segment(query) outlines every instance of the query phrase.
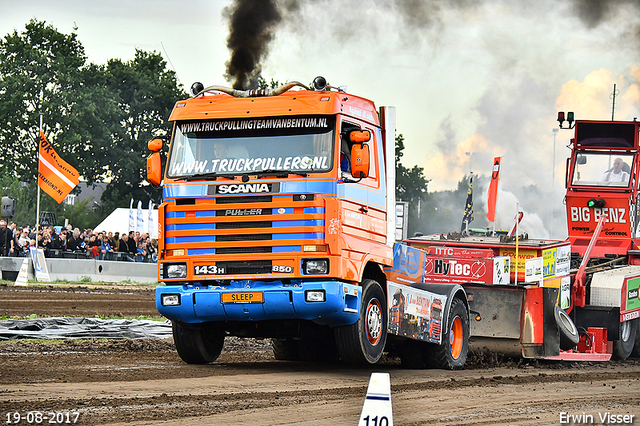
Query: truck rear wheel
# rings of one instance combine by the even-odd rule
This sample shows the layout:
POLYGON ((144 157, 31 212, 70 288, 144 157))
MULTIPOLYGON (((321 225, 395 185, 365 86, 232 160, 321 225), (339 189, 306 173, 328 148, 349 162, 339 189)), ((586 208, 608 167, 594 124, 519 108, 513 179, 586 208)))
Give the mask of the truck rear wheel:
POLYGON ((637 319, 633 321, 637 322, 636 323, 636 335, 634 348, 631 355, 634 357, 640 357, 640 319, 637 319))
POLYGON ((374 364, 380 359, 383 353, 387 337, 387 309, 386 296, 379 283, 369 279, 363 281, 360 315, 355 324, 335 328, 335 337, 339 355, 344 362, 351 363, 367 363, 374 364))
POLYGON ((225 335, 224 330, 214 323, 192 324, 183 324, 176 321, 172 321, 172 328, 174 341, 178 354, 183 361, 189 364, 205 364, 215 361, 219 356, 223 348, 225 335))
POLYGON ((277 360, 296 361, 300 359, 297 342, 293 338, 280 339, 272 338, 271 341, 273 351, 275 359, 277 360))
POLYGON ((626 321, 619 324, 619 340, 614 341, 613 350, 613 358, 620 360, 625 360, 632 354, 636 340, 637 328, 637 323, 636 319, 631 321, 626 321))
POLYGON ((468 352, 469 342, 469 319, 467 310, 462 300, 454 298, 451 303, 447 319, 447 323, 445 328, 443 328, 444 334, 440 345, 429 344, 425 345, 425 355, 428 359, 427 364, 437 368, 450 369, 462 369, 465 365, 468 352))

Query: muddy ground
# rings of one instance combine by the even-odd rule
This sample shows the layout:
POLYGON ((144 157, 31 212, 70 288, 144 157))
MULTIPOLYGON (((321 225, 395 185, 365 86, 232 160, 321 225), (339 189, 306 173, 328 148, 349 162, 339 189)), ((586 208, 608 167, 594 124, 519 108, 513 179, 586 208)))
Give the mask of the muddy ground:
MULTIPOLYGON (((594 424, 601 424, 599 415, 634 415, 633 424, 640 424, 640 359, 602 363, 525 362, 484 354, 473 354, 465 371, 403 370, 397 359, 387 358, 375 366, 356 368, 339 364, 318 364, 276 361, 272 356, 268 342, 228 338, 223 353, 215 363, 202 366, 187 365, 180 360, 170 339, 109 340, 15 341, 0 343, 0 422, 8 424, 30 411, 40 411, 49 418, 52 412, 60 419, 86 425, 119 424, 169 425, 357 425, 371 371, 383 371, 391 374, 394 425, 566 425, 567 416, 592 415, 594 424)), ((22 288, 0 285, 0 315, 15 317, 42 316, 119 316, 132 317, 156 315, 153 288, 93 286, 22 288)), ((19 424, 30 424, 25 417, 19 424)))

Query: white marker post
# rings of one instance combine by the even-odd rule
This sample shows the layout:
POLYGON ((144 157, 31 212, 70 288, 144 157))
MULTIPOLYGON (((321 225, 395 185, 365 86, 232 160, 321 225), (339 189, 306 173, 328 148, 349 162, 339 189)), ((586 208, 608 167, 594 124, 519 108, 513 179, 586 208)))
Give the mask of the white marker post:
POLYGON ((387 373, 372 373, 370 379, 365 400, 358 425, 361 426, 392 426, 393 422, 391 396, 390 389, 390 375, 387 373))

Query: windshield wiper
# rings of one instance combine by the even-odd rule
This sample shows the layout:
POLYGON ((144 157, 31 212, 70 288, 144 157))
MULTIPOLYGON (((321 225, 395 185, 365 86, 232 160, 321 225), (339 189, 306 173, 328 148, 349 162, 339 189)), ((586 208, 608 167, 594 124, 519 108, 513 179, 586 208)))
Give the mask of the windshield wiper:
POLYGON ((188 181, 198 179, 210 179, 215 180, 220 177, 232 180, 236 179, 236 175, 221 175, 214 172, 209 172, 205 173, 201 173, 183 177, 184 179, 188 181))
POLYGON ((286 178, 290 174, 298 175, 306 178, 309 174, 302 172, 295 172, 287 170, 267 169, 268 170, 263 170, 259 172, 251 173, 258 176, 258 178, 272 176, 279 178, 286 178))

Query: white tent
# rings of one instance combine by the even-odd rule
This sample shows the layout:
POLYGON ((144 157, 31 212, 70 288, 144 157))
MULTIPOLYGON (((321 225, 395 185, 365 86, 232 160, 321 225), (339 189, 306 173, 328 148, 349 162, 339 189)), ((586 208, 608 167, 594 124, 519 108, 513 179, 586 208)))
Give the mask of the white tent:
MULTIPOLYGON (((99 224, 94 227, 93 230, 98 232, 102 231, 111 232, 119 232, 121 235, 129 232, 129 208, 117 208, 106 218, 99 224)), ((153 220, 153 231, 149 230, 149 209, 142 209, 144 223, 142 227, 143 231, 148 233, 153 237, 157 237, 158 211, 154 209, 151 213, 153 220)), ((136 220, 137 216, 136 210, 134 208, 134 220, 136 220)))

